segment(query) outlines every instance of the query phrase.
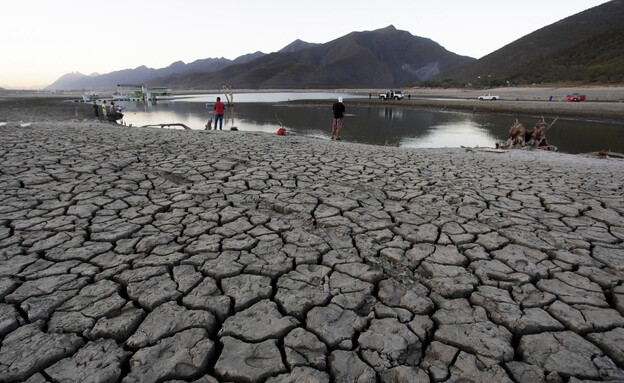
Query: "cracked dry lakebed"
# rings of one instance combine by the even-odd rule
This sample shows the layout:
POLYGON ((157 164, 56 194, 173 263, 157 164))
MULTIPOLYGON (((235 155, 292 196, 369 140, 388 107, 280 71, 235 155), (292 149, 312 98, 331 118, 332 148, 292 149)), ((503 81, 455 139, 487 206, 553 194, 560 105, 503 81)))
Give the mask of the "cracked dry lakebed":
POLYGON ((319 382, 356 383, 449 382, 624 382, 624 161, 536 151, 485 152, 460 149, 408 149, 362 145, 309 138, 238 132, 208 132, 130 128, 92 121, 65 121, 0 128, 0 382, 319 382))

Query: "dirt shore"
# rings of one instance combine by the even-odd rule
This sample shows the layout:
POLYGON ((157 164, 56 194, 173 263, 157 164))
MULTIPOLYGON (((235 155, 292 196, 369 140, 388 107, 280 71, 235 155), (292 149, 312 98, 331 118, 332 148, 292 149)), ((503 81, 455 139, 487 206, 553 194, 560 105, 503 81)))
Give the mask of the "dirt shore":
POLYGON ((562 117, 597 120, 624 122, 624 86, 612 87, 556 88, 536 87, 511 87, 481 90, 452 88, 448 89, 429 89, 419 88, 405 89, 404 93, 410 96, 408 100, 396 101, 382 101, 378 99, 378 95, 386 90, 363 90, 359 92, 371 94, 371 100, 346 100, 352 103, 367 103, 391 105, 407 105, 416 107, 471 111, 473 112, 515 114, 554 117, 562 117), (587 102, 567 102, 565 96, 575 92, 587 95, 587 102), (501 97, 496 101, 480 101, 476 98, 487 93, 501 97))
POLYGON ((83 103, 66 101, 72 98, 65 95, 48 95, 42 96, 30 93, 31 94, 16 94, 4 95, 0 94, 0 122, 6 122, 11 126, 18 123, 37 122, 65 121, 77 118, 91 117, 93 113, 92 105, 83 103))

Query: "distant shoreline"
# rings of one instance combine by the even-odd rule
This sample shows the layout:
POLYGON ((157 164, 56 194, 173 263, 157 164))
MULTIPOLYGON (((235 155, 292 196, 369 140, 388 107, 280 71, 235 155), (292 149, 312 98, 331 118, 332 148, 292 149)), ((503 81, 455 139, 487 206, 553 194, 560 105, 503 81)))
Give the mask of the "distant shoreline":
POLYGON ((419 88, 403 89, 404 93, 411 98, 399 101, 379 101, 379 90, 349 90, 354 93, 367 93, 371 94, 371 99, 363 99, 345 100, 346 103, 371 105, 396 105, 423 108, 466 111, 477 113, 492 113, 582 119, 611 122, 624 123, 624 86, 616 86, 610 87, 601 86, 597 87, 511 87, 481 90, 457 88, 442 89, 438 88, 419 88), (575 92, 587 95, 587 101, 581 102, 569 102, 565 100, 565 96, 575 92), (499 96, 501 100, 493 101, 478 101, 478 97, 487 93, 499 96))
MULTIPOLYGON (((234 98, 236 101, 236 93, 261 92, 334 92, 350 94, 370 94, 370 99, 366 98, 350 99, 345 96, 345 103, 353 105, 387 105, 420 108, 465 111, 476 113, 491 113, 515 115, 523 115, 580 119, 620 123, 624 123, 624 86, 612 87, 579 87, 575 88, 533 87, 513 87, 483 90, 465 89, 411 88, 402 90, 411 98, 399 101, 379 101, 379 94, 387 90, 368 89, 262 90, 247 90, 239 89, 234 91, 234 98), (587 95, 587 102, 565 102, 565 94, 578 92, 587 95), (477 97, 486 93, 497 95, 502 99, 495 101, 478 101, 477 97)), ((0 121, 15 119, 29 119, 26 114, 40 114, 57 109, 53 104, 57 104, 64 110, 62 114, 67 116, 67 109, 85 108, 90 111, 90 105, 73 106, 58 101, 82 97, 82 92, 55 94, 24 91, 2 91, 0 95, 0 104, 13 105, 0 109, 0 121), (34 105, 45 104, 45 110, 39 111, 34 105), (16 115, 6 115, 13 110, 16 115)), ((328 100, 302 100, 290 102, 301 103, 326 103, 328 100)), ((194 94, 220 92, 220 90, 193 91, 194 94)), ((177 91, 176 94, 181 95, 190 93, 177 91)))

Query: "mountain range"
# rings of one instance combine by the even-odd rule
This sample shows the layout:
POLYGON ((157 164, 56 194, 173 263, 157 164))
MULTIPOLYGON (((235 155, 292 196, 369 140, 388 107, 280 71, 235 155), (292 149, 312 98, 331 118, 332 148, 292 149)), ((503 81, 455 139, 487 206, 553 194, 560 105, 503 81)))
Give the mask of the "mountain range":
POLYGON ((451 52, 432 40, 416 36, 391 26, 373 31, 354 32, 324 44, 316 44, 296 40, 279 51, 268 54, 257 52, 231 60, 223 58, 206 58, 189 63, 175 62, 165 68, 155 69, 144 66, 102 74, 85 75, 78 73, 66 74, 45 89, 113 89, 118 84, 145 84, 152 87, 163 86, 175 89, 209 89, 220 88, 222 84, 232 84, 235 88, 264 89, 347 88, 396 88, 438 81, 451 81, 455 84, 502 85, 509 83, 578 82, 624 82, 624 0, 614 0, 569 17, 531 33, 478 60, 451 52))
POLYGON ((371 88, 398 87, 407 82, 416 82, 428 79, 443 71, 449 70, 471 62, 475 59, 455 54, 429 39, 418 37, 390 26, 376 31, 354 32, 325 44, 313 45, 302 45, 302 49, 286 50, 269 54, 247 63, 231 65, 219 71, 200 74, 191 74, 180 77, 161 78, 154 82, 162 86, 181 88, 189 88, 194 87, 202 89, 219 87, 223 83, 232 83, 238 88, 278 89, 283 88, 371 88))
POLYGON ((112 72, 105 74, 97 74, 85 75, 80 73, 74 72, 62 76, 56 81, 47 87, 48 90, 69 89, 111 89, 115 88, 117 84, 145 84, 156 79, 165 77, 180 76, 195 73, 215 72, 230 65, 247 63, 266 54, 259 52, 244 55, 232 60, 224 58, 210 58, 197 60, 188 64, 181 61, 174 62, 167 67, 159 69, 148 68, 144 65, 133 69, 126 69, 112 72))
POLYGON ((473 81, 478 78, 486 76, 490 79, 515 83, 532 83, 574 81, 589 82, 596 81, 611 82, 624 81, 624 0, 613 0, 571 16, 527 35, 469 64, 442 74, 438 78, 444 77, 462 81, 473 81))
POLYGON ((73 73, 61 77, 46 89, 112 89, 118 84, 146 84, 150 86, 165 86, 177 89, 208 89, 221 87, 222 83, 233 84, 237 88, 314 88, 397 87, 406 82, 416 82, 428 79, 442 72, 470 63, 476 59, 451 53, 433 40, 416 36, 391 26, 374 31, 354 32, 324 44, 314 44, 297 40, 277 52, 266 54, 258 52, 231 60, 223 58, 208 58, 190 63, 176 62, 165 68, 153 69, 145 66, 90 76, 73 73))

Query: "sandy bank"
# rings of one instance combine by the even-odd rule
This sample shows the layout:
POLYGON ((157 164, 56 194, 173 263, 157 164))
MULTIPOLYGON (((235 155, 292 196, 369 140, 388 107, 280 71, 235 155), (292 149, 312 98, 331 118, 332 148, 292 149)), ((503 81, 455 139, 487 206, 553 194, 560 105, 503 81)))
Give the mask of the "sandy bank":
POLYGON ((473 112, 513 114, 552 117, 563 117, 598 120, 624 122, 624 87, 593 87, 571 88, 519 87, 509 87, 483 90, 461 89, 427 89, 419 88, 405 89, 404 93, 409 94, 411 98, 400 101, 379 101, 378 94, 387 90, 361 90, 360 93, 371 93, 371 100, 346 100, 352 103, 364 103, 411 106, 415 107, 470 111, 473 112), (565 96, 574 92, 578 92, 587 96, 587 101, 578 103, 566 101, 565 96), (476 98, 486 93, 501 96, 499 101, 480 101, 476 98))

